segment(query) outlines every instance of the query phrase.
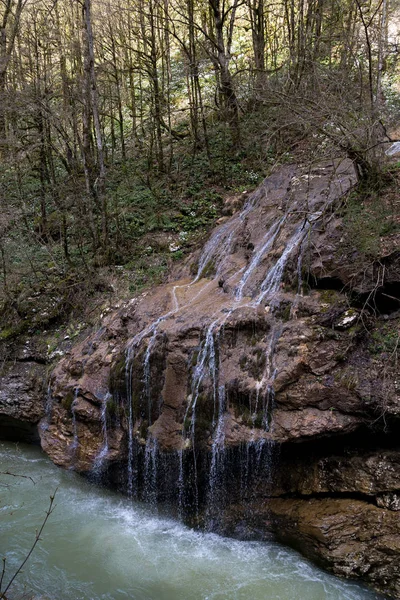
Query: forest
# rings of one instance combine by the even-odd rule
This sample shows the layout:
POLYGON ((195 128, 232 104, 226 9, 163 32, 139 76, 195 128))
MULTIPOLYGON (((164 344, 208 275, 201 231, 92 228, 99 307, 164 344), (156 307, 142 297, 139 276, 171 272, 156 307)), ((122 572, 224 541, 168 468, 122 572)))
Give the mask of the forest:
POLYGON ((162 280, 171 264, 184 256, 223 212, 225 200, 252 189, 277 165, 290 162, 310 164, 340 155, 353 159, 360 182, 368 190, 387 184, 383 156, 391 141, 395 140, 400 106, 398 62, 399 52, 399 2, 392 0, 46 0, 0 0, 0 296, 3 318, 2 340, 28 329, 40 328, 83 305, 95 292, 112 293, 118 281, 127 295, 162 280))

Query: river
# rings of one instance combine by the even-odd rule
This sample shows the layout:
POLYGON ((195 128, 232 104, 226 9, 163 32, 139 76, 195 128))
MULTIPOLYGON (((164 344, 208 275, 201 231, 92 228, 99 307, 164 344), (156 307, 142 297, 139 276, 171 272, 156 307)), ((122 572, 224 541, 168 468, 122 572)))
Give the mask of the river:
POLYGON ((381 597, 355 583, 341 580, 321 571, 295 552, 275 543, 239 541, 192 530, 176 520, 157 514, 154 509, 130 501, 112 492, 96 487, 74 473, 57 468, 37 447, 0 442, 0 471, 29 476, 25 479, 0 474, 0 553, 7 558, 3 589, 33 543, 36 531, 44 519, 50 496, 57 488, 55 508, 44 530, 41 540, 23 571, 18 577, 7 595, 10 600, 33 598, 39 600, 215 600, 371 600, 381 597))

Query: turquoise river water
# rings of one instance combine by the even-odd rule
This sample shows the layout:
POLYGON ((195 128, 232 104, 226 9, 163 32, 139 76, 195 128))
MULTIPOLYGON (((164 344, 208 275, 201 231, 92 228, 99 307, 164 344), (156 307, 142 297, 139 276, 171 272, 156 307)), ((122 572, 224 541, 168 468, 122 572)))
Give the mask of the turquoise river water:
POLYGON ((0 557, 5 556, 7 568, 3 583, 3 589, 31 546, 49 503, 49 497, 57 488, 56 507, 46 526, 41 539, 25 568, 7 594, 8 599, 75 600, 273 600, 373 600, 381 597, 355 583, 338 579, 319 570, 296 553, 276 543, 237 541, 212 534, 194 531, 177 521, 156 513, 155 509, 134 503, 114 493, 93 486, 74 473, 56 468, 39 448, 0 442, 0 471, 29 476, 34 480, 0 474, 0 557))

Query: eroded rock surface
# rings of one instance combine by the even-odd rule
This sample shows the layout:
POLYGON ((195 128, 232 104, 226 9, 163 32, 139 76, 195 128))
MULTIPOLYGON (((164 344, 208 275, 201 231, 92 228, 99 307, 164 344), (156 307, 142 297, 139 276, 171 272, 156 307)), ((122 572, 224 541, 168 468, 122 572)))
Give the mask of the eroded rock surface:
POLYGON ((42 352, 28 341, 13 348, 3 343, 0 349, 0 430, 2 439, 33 441, 38 441, 39 437, 37 428, 39 421, 45 416, 46 398, 45 386, 46 372, 46 359, 42 352))

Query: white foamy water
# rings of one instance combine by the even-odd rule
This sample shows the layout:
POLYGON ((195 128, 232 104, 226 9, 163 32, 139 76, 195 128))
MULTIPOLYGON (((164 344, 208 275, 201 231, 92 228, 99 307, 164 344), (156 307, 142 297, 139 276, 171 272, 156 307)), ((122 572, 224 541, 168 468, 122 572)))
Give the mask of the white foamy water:
POLYGON ((57 489, 55 510, 45 529, 40 543, 8 596, 9 600, 20 598, 25 591, 26 597, 44 600, 241 600, 374 600, 379 596, 353 583, 340 580, 317 569, 297 554, 275 543, 245 542, 194 531, 174 520, 156 514, 150 509, 90 485, 74 473, 58 469, 36 448, 3 443, 0 447, 0 471, 31 476, 34 481, 0 475, 0 555, 7 557, 5 583, 25 556, 44 517, 50 495, 57 489))

